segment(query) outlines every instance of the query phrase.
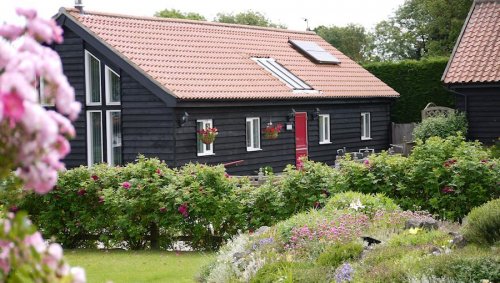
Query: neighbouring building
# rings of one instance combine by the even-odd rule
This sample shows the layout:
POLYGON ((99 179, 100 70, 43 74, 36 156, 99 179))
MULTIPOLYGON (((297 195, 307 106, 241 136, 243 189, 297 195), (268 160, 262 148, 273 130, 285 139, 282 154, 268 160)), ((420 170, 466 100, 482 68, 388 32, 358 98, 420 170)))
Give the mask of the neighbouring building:
POLYGON ((454 93, 456 100, 456 108, 466 112, 469 125, 468 138, 472 140, 478 140, 486 144, 493 144, 500 136, 500 0, 475 0, 473 4, 444 73, 442 79, 446 87, 454 93))

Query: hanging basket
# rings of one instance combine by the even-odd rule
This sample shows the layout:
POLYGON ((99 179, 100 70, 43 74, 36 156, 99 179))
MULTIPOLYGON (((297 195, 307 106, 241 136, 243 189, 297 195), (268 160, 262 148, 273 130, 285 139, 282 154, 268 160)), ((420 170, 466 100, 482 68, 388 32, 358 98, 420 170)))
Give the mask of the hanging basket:
POLYGON ((209 145, 207 144, 212 144, 215 140, 218 134, 218 132, 217 128, 208 128, 206 129, 205 129, 197 131, 198 137, 199 140, 203 143, 209 145))
POLYGON ((199 138, 201 142, 208 145, 208 144, 212 144, 215 140, 216 135, 199 135, 199 138))
POLYGON ((278 138, 283 126, 280 124, 273 125, 272 123, 269 123, 263 131, 264 139, 270 140, 274 140, 278 138))

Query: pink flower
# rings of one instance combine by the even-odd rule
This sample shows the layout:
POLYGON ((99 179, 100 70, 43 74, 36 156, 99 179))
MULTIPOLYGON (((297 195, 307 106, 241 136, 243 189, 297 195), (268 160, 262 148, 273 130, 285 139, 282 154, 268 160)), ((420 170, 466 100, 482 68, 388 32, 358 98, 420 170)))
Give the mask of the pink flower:
POLYGON ((12 92, 8 93, 0 94, 0 103, 3 104, 3 115, 6 117, 11 119, 11 128, 13 128, 16 122, 20 121, 25 111, 22 99, 17 95, 12 92))
POLYGON ((94 174, 94 175, 91 176, 91 177, 94 181, 98 181, 99 179, 99 177, 98 176, 94 174))
POLYGON ((24 28, 14 25, 3 25, 5 26, 0 26, 0 36, 12 41, 20 37, 24 32, 24 28))
POLYGON ((156 171, 156 174, 161 175, 161 170, 160 169, 156 169, 155 173, 156 171))
POLYGON ((188 213, 188 205, 187 203, 183 203, 183 204, 179 206, 178 211, 179 213, 183 215, 183 217, 187 218, 189 214, 188 213))
POLYGON ((24 243, 29 246, 31 246, 39 253, 41 253, 45 251, 46 249, 47 248, 41 235, 40 232, 35 232, 35 233, 29 236, 28 236, 24 239, 24 243))
POLYGON ((27 8, 16 8, 16 13, 20 16, 22 16, 29 20, 36 18, 37 14, 36 10, 27 8))
POLYGON ((452 187, 448 186, 445 186, 442 190, 442 192, 446 194, 453 193, 455 191, 452 187))
POLYGON ((103 204, 105 200, 103 196, 99 196, 98 201, 99 204, 103 204))
POLYGON ((131 185, 130 183, 126 181, 127 182, 124 182, 123 181, 122 186, 124 189, 128 189, 132 186, 131 185))
POLYGON ((82 189, 78 190, 77 194, 80 196, 84 196, 87 192, 83 187, 82 189))
POLYGON ((80 267, 72 267, 70 270, 73 280, 72 283, 86 283, 86 275, 84 269, 80 267))
POLYGON ((14 205, 10 207, 9 210, 10 212, 15 213, 20 209, 15 205, 14 205))

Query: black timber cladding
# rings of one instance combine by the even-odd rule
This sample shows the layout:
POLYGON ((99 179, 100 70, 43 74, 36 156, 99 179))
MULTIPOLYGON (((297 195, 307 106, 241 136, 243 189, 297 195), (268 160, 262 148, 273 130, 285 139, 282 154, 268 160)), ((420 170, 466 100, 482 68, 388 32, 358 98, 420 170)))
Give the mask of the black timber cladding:
POLYGON ((455 94, 455 95, 458 109, 466 112, 468 123, 468 131, 467 138, 471 140, 478 140, 485 144, 494 144, 496 140, 500 137, 500 85, 494 85, 490 86, 486 85, 470 85, 465 87, 455 87, 452 89, 460 94, 455 94))
POLYGON ((321 161, 333 166, 337 149, 345 147, 354 152, 366 147, 373 148, 379 151, 388 148, 390 131, 389 101, 369 104, 358 103, 352 99, 348 104, 311 104, 307 105, 253 106, 227 107, 205 107, 201 108, 189 107, 181 107, 176 109, 177 116, 181 116, 186 111, 189 115, 189 121, 183 127, 177 127, 176 134, 176 166, 197 161, 201 163, 213 164, 224 163, 239 160, 245 160, 243 165, 235 167, 228 167, 228 172, 232 174, 255 174, 261 166, 272 166, 275 171, 281 171, 286 165, 295 163, 295 136, 294 131, 283 131, 277 140, 266 140, 261 136, 261 151, 246 151, 246 127, 245 118, 250 117, 260 117, 261 130, 265 128, 268 122, 272 119, 273 124, 279 123, 286 124, 288 115, 293 107, 298 112, 308 112, 308 133, 309 159, 317 161, 321 161), (196 123, 197 119, 212 119, 214 127, 218 127, 219 133, 214 144, 214 156, 197 156, 196 147, 196 123), (312 114, 318 106, 321 114, 330 114, 331 144, 319 144, 319 121, 312 119, 312 114), (372 140, 361 140, 361 112, 371 112, 372 140))

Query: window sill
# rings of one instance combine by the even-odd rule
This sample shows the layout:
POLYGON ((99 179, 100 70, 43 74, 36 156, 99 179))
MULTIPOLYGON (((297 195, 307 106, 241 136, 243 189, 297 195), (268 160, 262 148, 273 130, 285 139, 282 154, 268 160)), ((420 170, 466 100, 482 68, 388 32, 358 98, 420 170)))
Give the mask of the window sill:
POLYGON ((215 153, 200 153, 202 154, 198 153, 197 154, 198 157, 207 156, 215 156, 215 153))
POLYGON ((319 142, 320 145, 331 144, 333 143, 330 141, 325 141, 323 142, 319 142))
POLYGON ((261 148, 247 148, 247 152, 259 151, 263 151, 262 150, 261 148))
POLYGON ((372 140, 372 138, 370 137, 361 137, 361 140, 372 140))

